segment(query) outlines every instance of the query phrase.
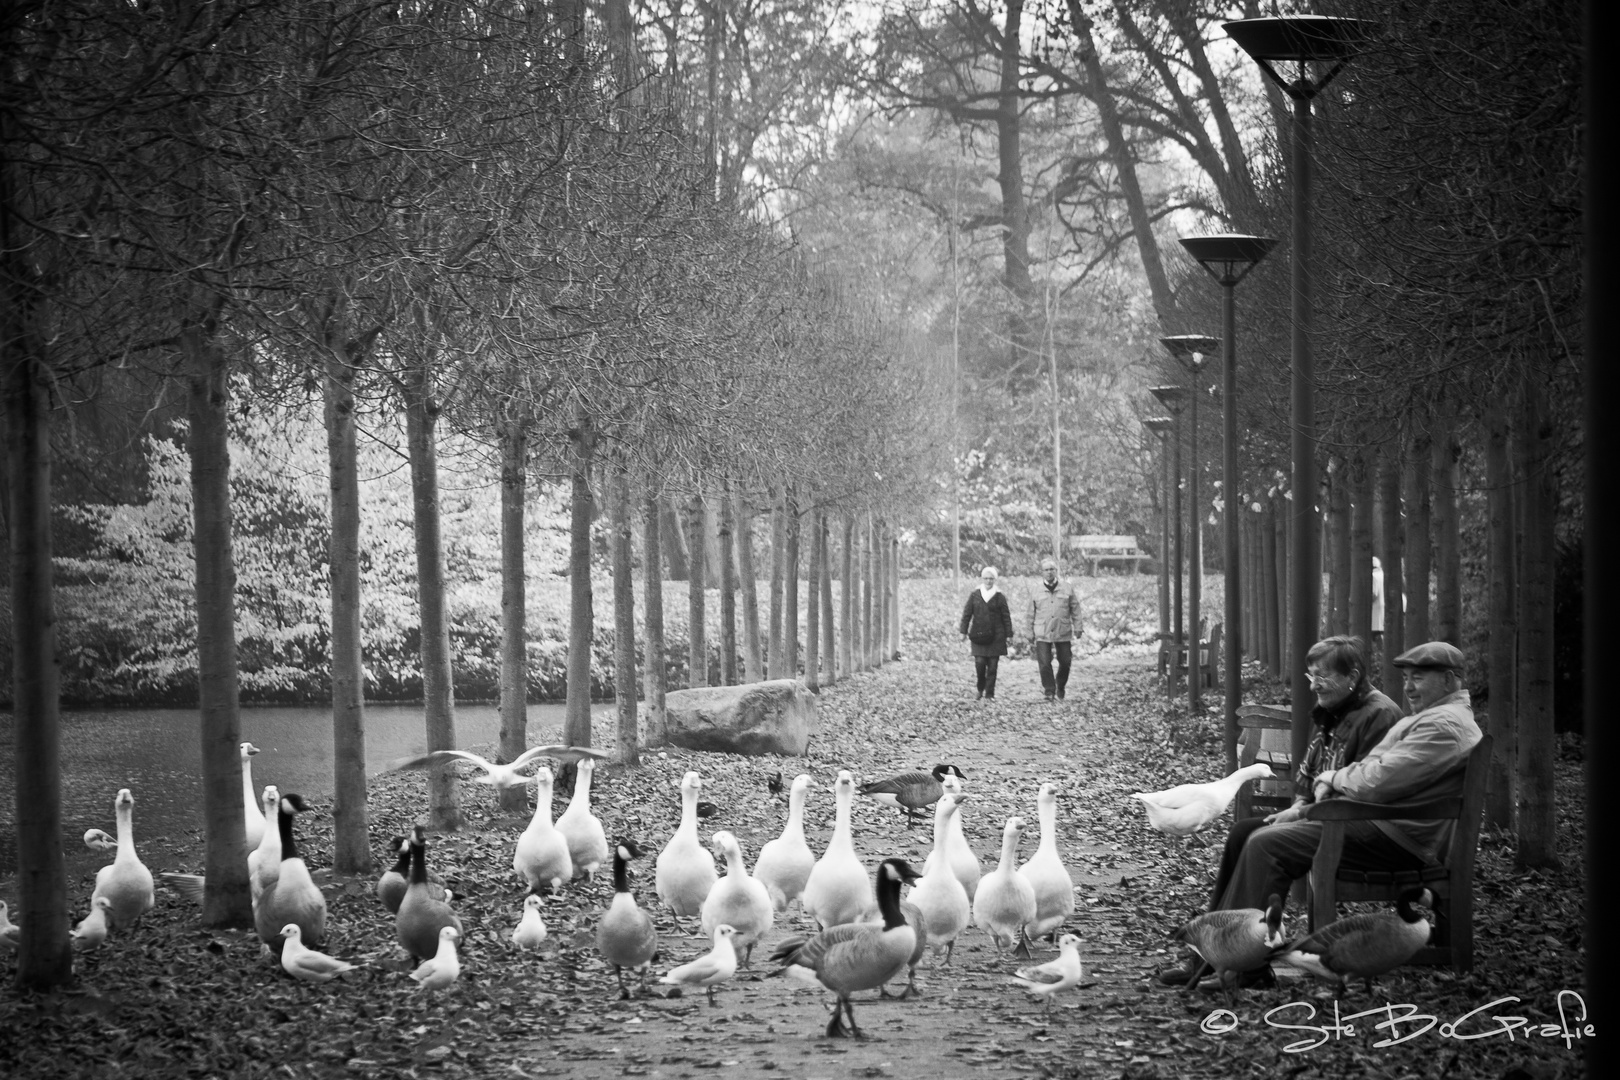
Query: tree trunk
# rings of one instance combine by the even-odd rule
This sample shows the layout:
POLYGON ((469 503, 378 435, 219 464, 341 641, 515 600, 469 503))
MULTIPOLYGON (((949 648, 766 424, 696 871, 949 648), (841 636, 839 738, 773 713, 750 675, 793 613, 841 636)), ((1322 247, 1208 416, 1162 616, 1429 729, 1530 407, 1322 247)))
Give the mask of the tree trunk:
POLYGON ((686 518, 689 545, 688 614, 689 620, 688 687, 704 687, 709 685, 706 631, 705 569, 707 564, 703 503, 700 496, 694 495, 688 500, 686 518))
MULTIPOLYGON (((507 764, 523 753, 527 745, 527 716, 528 677, 527 662, 525 533, 528 438, 527 424, 520 421, 505 421, 498 426, 501 455, 501 592, 500 761, 507 764)), ((501 811, 520 815, 528 806, 527 787, 518 786, 498 789, 497 800, 501 811)))
POLYGON ((998 162, 996 177, 1001 197, 1004 282, 1011 297, 1010 356, 1009 368, 1015 383, 1033 380, 1039 373, 1039 359, 1031 345, 1030 326, 1034 292, 1030 271, 1029 238, 1031 228, 1022 173, 1021 122, 1023 112, 1022 75, 1022 18, 1025 0, 1007 0, 1005 20, 1000 49, 996 118, 998 162))
POLYGON ((1461 599, 1460 522, 1457 496, 1460 450, 1453 425, 1447 422, 1439 428, 1432 445, 1433 467, 1433 523, 1435 543, 1436 600, 1433 612, 1435 638, 1457 644, 1462 644, 1461 599))
POLYGON ((1350 589, 1353 561, 1351 530, 1351 462, 1342 456, 1334 456, 1330 479, 1328 551, 1330 555, 1330 606, 1329 629, 1332 634, 1350 633, 1350 589))
POLYGON ((769 610, 769 635, 767 657, 767 670, 769 679, 786 678, 783 622, 784 603, 783 592, 785 573, 785 514, 782 504, 773 498, 771 513, 771 546, 769 610))
POLYGON ((620 469, 610 487, 611 527, 611 553, 613 584, 615 646, 614 651, 614 683, 617 712, 617 761, 628 766, 640 766, 639 745, 633 574, 633 533, 630 509, 631 492, 627 472, 620 469))
POLYGON ((805 679, 808 688, 814 691, 820 688, 820 675, 819 668, 821 652, 820 644, 821 608, 820 586, 822 577, 821 556, 821 533, 819 527, 819 517, 813 510, 810 516, 810 549, 807 568, 806 609, 806 638, 805 679))
POLYGON ((722 575, 722 549, 719 537, 719 517, 716 504, 711 496, 704 496, 702 502, 702 514, 705 542, 704 549, 707 561, 706 583, 718 583, 722 575))
POLYGON ((1373 534, 1373 490, 1372 469, 1364 454, 1358 453, 1349 463, 1348 481, 1350 501, 1349 540, 1350 555, 1349 588, 1349 633, 1359 638, 1370 647, 1372 642, 1371 634, 1373 534))
POLYGON ((1273 525, 1277 559, 1275 569, 1276 575, 1277 617, 1279 646, 1278 667, 1279 677, 1287 681, 1292 678, 1292 664, 1303 661, 1305 650, 1296 640, 1293 629, 1292 616, 1290 565, 1293 530, 1289 527, 1292 514, 1292 500, 1280 498, 1273 500, 1273 525))
POLYGON ((835 628, 830 551, 830 529, 826 514, 821 512, 816 514, 816 529, 819 549, 820 587, 821 592, 819 600, 822 613, 822 649, 825 659, 825 675, 823 685, 830 686, 837 682, 838 675, 835 647, 835 628))
POLYGON ((892 579, 891 594, 891 608, 889 658, 896 661, 900 658, 902 643, 902 615, 900 585, 901 581, 901 550, 899 537, 891 537, 891 557, 890 562, 892 579))
POLYGON ((1488 659, 1488 723, 1493 742, 1485 809, 1487 823, 1504 829, 1512 829, 1515 809, 1516 745, 1517 622, 1515 549, 1516 495, 1510 457, 1511 426, 1506 403, 1496 396, 1488 409, 1485 455, 1488 519, 1487 533, 1489 650, 1488 659))
MULTIPOLYGON (((436 429, 439 407, 433 397, 425 366, 406 371, 402 384, 406 400, 406 425, 412 489, 420 619, 420 649, 427 745, 430 751, 456 749, 452 666, 445 603, 446 592, 437 483, 436 429)), ((453 764, 446 762, 431 767, 428 779, 428 828, 438 831, 458 830, 463 823, 459 800, 460 780, 453 764)))
POLYGON ((783 512, 785 538, 783 591, 784 595, 783 632, 784 647, 783 678, 796 678, 799 667, 799 554, 800 526, 796 502, 790 488, 785 491, 783 512))
POLYGON ((757 577, 753 554, 752 507, 739 490, 735 498, 737 552, 741 590, 744 659, 744 680, 751 683, 764 679, 764 659, 762 654, 757 589, 757 577))
POLYGON ((591 554, 590 533, 594 504, 591 474, 596 446, 596 434, 592 418, 581 415, 569 432, 571 484, 570 513, 570 620, 563 741, 568 745, 592 747, 591 677, 594 624, 593 601, 590 573, 591 554))
POLYGON ((669 580, 684 581, 689 579, 689 564, 680 516, 666 498, 659 497, 656 502, 662 525, 659 530, 663 550, 668 560, 669 580))
POLYGON ((855 671, 855 658, 856 654, 854 604, 855 587, 853 580, 856 562, 853 551, 854 539, 854 520, 852 515, 847 515, 844 521, 841 556, 842 556, 840 604, 840 623, 842 630, 840 641, 840 668, 843 675, 848 676, 855 671))
POLYGON ((1554 766, 1557 755, 1553 708, 1555 670, 1553 604, 1557 488, 1552 459, 1552 422, 1547 409, 1544 388, 1537 373, 1527 370, 1523 379, 1522 423, 1518 441, 1522 478, 1518 628, 1519 632, 1517 732, 1517 865, 1522 868, 1557 868, 1554 766))
POLYGON ((662 531, 661 527, 662 501, 655 495, 648 494, 643 505, 644 551, 644 598, 645 660, 643 676, 646 713, 646 737, 650 745, 664 745, 668 739, 666 701, 667 677, 661 566, 662 531))
MULTIPOLYGON (((4 394, 8 481, 8 525, 11 561, 10 594, 12 624, 17 894, 21 928, 16 975, 18 989, 44 990, 69 984, 73 976, 66 866, 62 848, 63 828, 59 675, 53 595, 49 413, 51 376, 18 283, 19 245, 11 234, 13 192, 6 190, 0 212, 5 243, 0 249, 0 327, 0 383, 4 394)), ((9 187, 11 167, 0 165, 0 181, 9 187)))
POLYGON ((1282 647, 1279 616, 1282 604, 1279 594, 1279 583, 1284 573, 1281 563, 1281 546, 1278 542, 1278 515, 1272 502, 1268 500, 1258 523, 1260 556, 1261 609, 1264 640, 1263 656, 1267 668, 1273 677, 1280 677, 1282 670, 1282 647))
POLYGON ((1399 702, 1400 672, 1392 661, 1405 650, 1403 600, 1405 592, 1405 559, 1403 544, 1401 493, 1402 465, 1399 441, 1386 445, 1381 456, 1380 499, 1382 506, 1382 547, 1384 607, 1382 654, 1382 690, 1399 702))
POLYGON ((1432 565, 1430 533, 1430 439, 1426 434, 1414 438, 1409 457, 1406 542, 1404 546, 1409 572, 1406 576, 1405 640, 1409 648, 1433 640, 1430 630, 1430 584, 1432 565))
POLYGON ((205 833, 205 892, 201 920, 206 927, 251 927, 253 914, 248 880, 240 746, 241 742, 234 602, 235 577, 231 525, 228 362, 211 331, 194 325, 181 333, 187 365, 188 442, 193 508, 199 711, 205 833))
POLYGON ((877 666, 876 654, 877 650, 874 629, 874 527, 869 513, 860 531, 861 553, 861 661, 863 670, 871 670, 877 666))
POLYGON ((340 340, 328 339, 328 371, 323 384, 330 475, 331 673, 334 736, 333 869, 338 875, 363 875, 371 870, 366 779, 360 564, 360 510, 354 386, 356 351, 340 340))
POLYGON ((735 685, 739 682, 736 599, 735 504, 729 490, 729 484, 723 484, 718 516, 719 520, 718 540, 721 551, 721 569, 719 594, 720 606, 720 677, 722 685, 735 685))

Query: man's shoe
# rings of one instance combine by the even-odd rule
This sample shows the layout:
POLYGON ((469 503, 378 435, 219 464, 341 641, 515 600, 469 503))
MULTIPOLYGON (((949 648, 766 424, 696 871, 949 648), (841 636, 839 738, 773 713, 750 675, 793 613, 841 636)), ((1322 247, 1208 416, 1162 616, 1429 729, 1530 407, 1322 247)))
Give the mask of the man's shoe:
POLYGON ((1062 688, 1056 691, 1056 698, 1059 700, 1063 700, 1065 697, 1065 692, 1062 688))
POLYGON ((1276 987, 1276 978, 1269 964, 1251 971, 1238 973, 1236 985, 1238 989, 1267 989, 1276 987))
POLYGON ((1044 700, 1048 703, 1054 702, 1054 694, 1049 692, 1044 695, 1044 700))
POLYGON ((1198 958, 1193 957, 1180 966, 1161 969, 1155 973, 1154 979, 1161 985, 1172 986, 1184 986, 1192 979, 1194 972, 1201 968, 1208 972, 1208 968, 1198 958))

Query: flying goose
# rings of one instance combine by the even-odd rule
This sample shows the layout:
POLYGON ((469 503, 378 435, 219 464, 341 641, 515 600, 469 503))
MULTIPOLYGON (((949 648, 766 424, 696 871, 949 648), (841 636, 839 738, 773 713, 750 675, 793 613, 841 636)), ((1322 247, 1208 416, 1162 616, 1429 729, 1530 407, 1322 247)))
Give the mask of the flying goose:
POLYGON ((478 754, 462 750, 439 750, 399 759, 389 764, 388 771, 421 770, 442 763, 464 761, 478 767, 483 772, 472 778, 473 782, 491 785, 499 789, 518 787, 527 784, 531 778, 518 772, 537 758, 548 757, 564 763, 590 758, 607 758, 609 753, 591 748, 555 744, 530 747, 510 763, 503 764, 492 762, 478 754))

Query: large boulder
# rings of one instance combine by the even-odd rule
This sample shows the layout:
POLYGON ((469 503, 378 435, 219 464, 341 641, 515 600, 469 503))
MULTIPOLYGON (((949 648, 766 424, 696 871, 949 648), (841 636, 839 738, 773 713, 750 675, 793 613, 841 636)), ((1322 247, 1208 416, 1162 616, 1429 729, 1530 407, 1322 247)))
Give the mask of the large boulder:
POLYGON ((755 755, 775 754, 793 756, 804 756, 817 721, 816 699, 801 680, 781 679, 741 685, 687 689, 668 692, 666 701, 669 742, 688 749, 755 755))

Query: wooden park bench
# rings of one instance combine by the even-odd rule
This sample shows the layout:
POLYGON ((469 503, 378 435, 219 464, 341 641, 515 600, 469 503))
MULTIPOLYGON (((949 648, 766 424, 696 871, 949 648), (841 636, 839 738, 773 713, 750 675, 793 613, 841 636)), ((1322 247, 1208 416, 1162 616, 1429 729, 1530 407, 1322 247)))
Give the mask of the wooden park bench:
POLYGON ((1087 561, 1089 576, 1095 576, 1102 562, 1129 563, 1131 572, 1135 574, 1149 557, 1140 550, 1136 537, 1132 535, 1073 535, 1068 538, 1068 547, 1087 561))
MULTIPOLYGON (((1217 623, 1209 633, 1209 637, 1199 643, 1199 673, 1201 689, 1215 687, 1220 666, 1220 654, 1222 639, 1222 624, 1217 623)), ((1172 685, 1186 679, 1188 675, 1188 648, 1184 645, 1177 649, 1169 636, 1164 634, 1161 638, 1158 659, 1158 671, 1161 676, 1166 674, 1172 652, 1176 654, 1176 669, 1172 685)))
POLYGON ((1240 753, 1239 768, 1245 768, 1258 762, 1271 765, 1275 779, 1252 781, 1244 784, 1237 795, 1235 817, 1239 819, 1273 813, 1293 805, 1294 768, 1291 758, 1291 709, 1286 705, 1244 704, 1237 711, 1240 753))

